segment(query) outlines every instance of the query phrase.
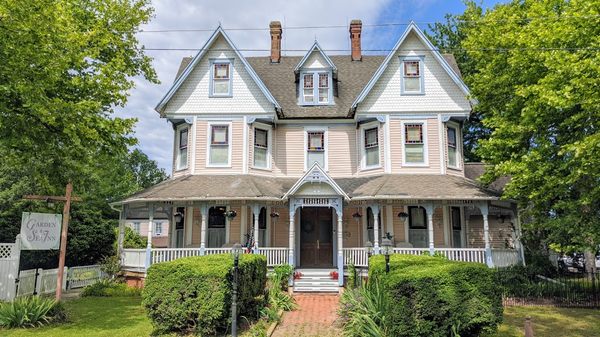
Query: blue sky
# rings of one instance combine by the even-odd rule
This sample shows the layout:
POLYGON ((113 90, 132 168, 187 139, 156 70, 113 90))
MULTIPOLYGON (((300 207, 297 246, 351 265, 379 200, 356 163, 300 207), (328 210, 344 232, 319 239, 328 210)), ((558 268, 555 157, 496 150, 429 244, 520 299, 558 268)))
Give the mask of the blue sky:
MULTIPOLYGON (((238 0, 154 0, 155 18, 142 29, 149 30, 172 29, 215 29, 220 22, 224 28, 267 28, 270 20, 281 20, 284 26, 314 26, 347 25, 351 19, 361 19, 364 25, 362 37, 363 49, 391 49, 406 26, 367 27, 370 24, 393 23, 415 21, 424 29, 428 28, 425 22, 443 21, 445 13, 461 13, 465 7, 460 0, 405 0, 401 1, 381 0, 299 0, 291 1, 257 0, 250 1, 238 0)), ((148 55, 154 58, 153 65, 162 84, 151 84, 142 79, 135 79, 136 87, 131 91, 128 104, 116 114, 121 117, 134 117, 138 119, 135 132, 139 148, 170 174, 172 163, 172 126, 154 111, 154 106, 169 88, 182 57, 194 55, 193 51, 148 51, 148 55)), ((283 49, 308 49, 316 37, 323 49, 349 49, 349 34, 346 27, 325 29, 284 29, 283 49)), ((139 41, 148 48, 201 48, 211 32, 176 32, 172 33, 138 33, 139 41)), ((234 31, 227 32, 240 49, 268 49, 270 45, 268 30, 234 31)), ((482 1, 483 7, 490 7, 501 1, 482 1)), ((268 55, 268 52, 255 52, 244 55, 268 55)), ((299 53, 286 52, 290 55, 299 53)))

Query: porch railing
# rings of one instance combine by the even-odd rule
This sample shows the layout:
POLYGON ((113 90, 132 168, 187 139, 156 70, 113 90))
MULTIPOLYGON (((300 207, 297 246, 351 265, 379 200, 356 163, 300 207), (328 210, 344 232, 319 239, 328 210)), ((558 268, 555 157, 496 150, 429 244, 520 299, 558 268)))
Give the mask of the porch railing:
POLYGON ((423 255, 427 254, 428 255, 430 253, 429 248, 402 248, 394 247, 393 250, 395 254, 412 255, 423 255))
POLYGON ((152 248, 152 264, 171 261, 177 259, 187 257, 196 256, 200 255, 200 248, 152 248))
POLYGON ((455 261, 470 262, 485 263, 485 249, 481 248, 439 248, 434 251, 440 253, 450 260, 455 261))
POLYGON ((145 269, 146 249, 123 249, 123 259, 121 262, 124 269, 131 270, 138 270, 142 271, 145 269))
POLYGON ((491 252, 492 260, 494 267, 498 267, 501 268, 516 265, 520 263, 520 255, 518 250, 512 249, 492 249, 491 252))
POLYGON ((358 267, 368 267, 368 255, 366 249, 361 247, 356 248, 343 248, 344 263, 346 266, 351 265, 358 267))
POLYGON ((263 247, 259 249, 259 253, 267 257, 267 267, 273 267, 278 265, 287 264, 288 260, 289 248, 271 247, 263 247))

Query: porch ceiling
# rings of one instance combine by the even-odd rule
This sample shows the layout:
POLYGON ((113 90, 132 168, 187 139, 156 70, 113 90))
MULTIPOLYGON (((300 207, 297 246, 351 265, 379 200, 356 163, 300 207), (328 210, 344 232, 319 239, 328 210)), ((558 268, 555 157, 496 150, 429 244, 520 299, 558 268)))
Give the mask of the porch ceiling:
MULTIPOLYGON (((131 196, 114 204, 157 201, 193 201, 216 200, 247 200, 282 201, 286 193, 297 182, 297 178, 279 178, 250 175, 188 175, 170 179, 131 196)), ((334 180, 351 200, 392 199, 447 200, 498 200, 501 195, 497 192, 482 188, 477 182, 461 177, 446 175, 393 175, 388 174, 368 177, 338 178, 334 180)))

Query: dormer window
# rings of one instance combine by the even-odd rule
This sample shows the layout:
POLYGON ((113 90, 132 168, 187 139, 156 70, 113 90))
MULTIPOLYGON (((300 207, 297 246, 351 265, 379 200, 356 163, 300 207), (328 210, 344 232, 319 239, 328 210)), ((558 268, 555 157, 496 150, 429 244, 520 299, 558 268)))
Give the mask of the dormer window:
POLYGON ((401 86, 402 94, 424 94, 423 67, 423 60, 419 57, 406 57, 401 61, 402 67, 402 80, 401 86))
POLYGON ((232 94, 232 89, 231 62, 228 58, 224 60, 211 60, 211 81, 210 96, 215 97, 230 97, 232 94))
POLYGON ((301 104, 308 105, 330 104, 332 96, 332 91, 331 72, 315 71, 311 71, 309 72, 303 72, 301 77, 302 83, 301 82, 302 91, 301 104))

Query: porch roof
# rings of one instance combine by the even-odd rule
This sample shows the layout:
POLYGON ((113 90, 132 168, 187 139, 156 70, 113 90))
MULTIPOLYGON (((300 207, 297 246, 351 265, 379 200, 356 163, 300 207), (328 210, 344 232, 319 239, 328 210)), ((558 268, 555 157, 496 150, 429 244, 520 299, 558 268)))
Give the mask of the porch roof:
MULTIPOLYGON (((186 175, 165 181, 133 195, 115 204, 126 204, 139 202, 164 201, 247 200, 282 201, 287 191, 297 182, 298 178, 280 178, 251 175, 186 175)), ((461 177, 448 175, 400 174, 386 174, 368 177, 358 177, 338 178, 334 180, 347 195, 352 200, 393 199, 418 200, 498 200, 501 196, 497 192, 483 188, 475 181, 461 177)))

